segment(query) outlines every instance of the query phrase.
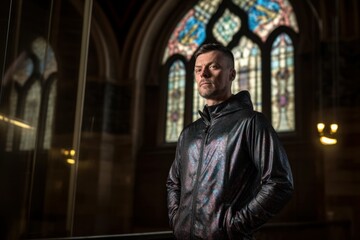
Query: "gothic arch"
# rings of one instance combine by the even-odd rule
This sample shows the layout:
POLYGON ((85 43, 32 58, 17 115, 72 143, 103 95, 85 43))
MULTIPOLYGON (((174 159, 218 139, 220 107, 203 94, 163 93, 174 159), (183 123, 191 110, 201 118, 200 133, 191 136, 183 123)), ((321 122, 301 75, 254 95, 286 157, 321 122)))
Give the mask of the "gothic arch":
MULTIPOLYGON (((142 138, 143 126, 142 120, 145 107, 144 98, 146 85, 162 87, 159 65, 160 66, 167 39, 176 24, 187 11, 193 6, 194 2, 190 1, 183 2, 175 0, 176 1, 166 1, 160 4, 157 0, 155 4, 146 2, 143 7, 131 30, 126 42, 121 60, 121 65, 129 70, 128 75, 124 77, 130 81, 134 81, 134 104, 132 109, 134 109, 133 116, 134 123, 132 131, 134 137, 135 145, 141 145, 143 141, 142 138), (127 50, 137 49, 131 53, 127 50), (129 57, 130 55, 132 59, 125 59, 129 57)), ((317 28, 317 20, 311 11, 309 4, 306 2, 289 0, 294 9, 300 9, 297 18, 301 36, 299 38, 297 49, 298 49, 296 61, 298 65, 295 73, 298 78, 303 74, 299 71, 304 63, 301 59, 303 54, 313 54, 316 48, 318 37, 313 30, 317 28), (304 32, 309 34, 301 34, 304 32), (314 40, 311 44, 311 39, 314 40)), ((301 84, 296 82, 296 91, 300 93, 305 81, 302 80, 301 84)), ((317 71, 314 67, 310 72, 316 79, 317 75, 317 71)), ((302 101, 302 96, 297 93, 296 102, 302 101)), ((159 108, 163 103, 164 99, 160 97, 159 108)), ((302 111, 301 103, 298 111, 302 111)), ((296 118, 296 123, 300 120, 296 118)), ((157 142, 161 141, 158 137, 157 142)), ((299 133, 302 127, 300 125, 299 133)), ((291 37, 295 34, 291 33, 291 37)), ((163 114, 160 110, 159 114, 163 114)))

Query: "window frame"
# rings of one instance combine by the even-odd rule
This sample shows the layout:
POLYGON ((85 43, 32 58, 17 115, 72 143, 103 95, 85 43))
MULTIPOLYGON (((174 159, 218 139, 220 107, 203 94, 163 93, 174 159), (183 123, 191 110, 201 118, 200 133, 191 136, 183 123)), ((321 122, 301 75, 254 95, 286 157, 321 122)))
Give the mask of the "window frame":
MULTIPOLYGON (((234 35, 232 40, 228 43, 227 47, 231 49, 237 46, 241 38, 245 36, 250 40, 257 44, 261 52, 261 58, 262 74, 261 78, 262 86, 262 111, 272 123, 271 115, 271 52, 273 44, 276 38, 283 33, 287 34, 291 40, 293 45, 294 77, 294 83, 295 127, 295 131, 290 131, 278 132, 279 137, 287 141, 292 141, 299 137, 302 131, 300 121, 301 106, 299 103, 299 94, 301 85, 298 80, 299 72, 298 46, 300 37, 300 27, 298 24, 299 32, 295 32, 295 30, 287 26, 278 26, 268 35, 265 41, 261 40, 260 36, 250 30, 248 24, 248 14, 233 2, 229 0, 223 0, 220 4, 217 10, 210 19, 206 27, 206 36, 205 40, 201 45, 212 42, 218 42, 212 32, 215 24, 227 9, 232 13, 237 15, 241 20, 241 29, 234 35)), ((158 142, 163 146, 172 146, 177 144, 177 141, 173 142, 166 142, 166 123, 167 93, 168 75, 172 64, 177 60, 181 60, 185 63, 186 75, 185 100, 185 106, 184 127, 192 122, 193 84, 193 75, 194 55, 188 60, 182 54, 174 54, 167 59, 165 63, 160 62, 161 68, 160 80, 161 90, 161 114, 160 129, 158 138, 158 142)), ((296 21, 298 17, 293 3, 289 0, 295 13, 296 21)), ((165 42, 162 50, 164 53, 167 46, 167 42, 165 42)), ((181 16, 183 17, 189 9, 186 9, 181 16)), ((163 58, 164 54, 159 57, 163 58)), ((169 39, 168 37, 165 41, 169 39)))

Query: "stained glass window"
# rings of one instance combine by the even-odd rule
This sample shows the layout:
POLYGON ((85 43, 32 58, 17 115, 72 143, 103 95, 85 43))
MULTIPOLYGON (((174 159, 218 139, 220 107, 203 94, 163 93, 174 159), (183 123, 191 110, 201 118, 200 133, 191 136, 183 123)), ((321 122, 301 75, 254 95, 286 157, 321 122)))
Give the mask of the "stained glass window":
MULTIPOLYGON (((172 70, 168 72, 180 71, 177 76, 183 76, 185 82, 193 86, 192 92, 186 92, 184 83, 181 98, 184 104, 181 108, 183 112, 181 116, 190 111, 192 112, 191 119, 177 120, 175 124, 168 120, 166 126, 166 142, 177 141, 177 136, 181 131, 185 122, 194 121, 199 118, 198 110, 202 110, 206 100, 199 96, 193 74, 186 73, 185 67, 174 67, 174 64, 165 64, 174 55, 179 55, 186 59, 183 64, 190 64, 194 52, 205 42, 217 41, 230 48, 234 54, 235 60, 236 77, 231 88, 234 94, 242 90, 249 90, 256 111, 264 111, 262 99, 264 91, 271 94, 271 109, 267 109, 271 114, 273 123, 277 131, 291 131, 295 130, 294 49, 293 44, 289 36, 283 33, 276 36, 271 51, 265 46, 268 36, 276 29, 281 26, 285 26, 285 29, 291 29, 295 34, 299 32, 295 14, 289 0, 232 0, 233 6, 221 0, 202 0, 189 10, 177 25, 170 36, 163 57, 163 64, 177 70, 172 70), (264 69, 262 65, 264 62, 269 63, 267 67, 271 67, 271 78, 263 74, 264 69), (243 15, 238 15, 239 9, 247 14, 247 19, 243 19, 243 15), (271 89, 263 89, 263 86, 271 86, 271 89), (193 103, 185 105, 185 101, 193 103), (185 99, 191 97, 191 102, 185 99), (175 133, 170 138, 169 133, 175 133), (247 20, 248 24, 241 24, 247 20)), ((169 119, 174 108, 174 100, 169 97, 167 104, 167 119, 169 119)), ((169 75, 166 79, 171 86, 174 77, 169 75)), ((173 90, 169 87, 167 95, 171 96, 173 90)), ((177 56, 171 61, 176 62, 177 56)))
POLYGON ((278 132, 287 131, 291 131, 295 129, 294 122, 295 124, 295 111, 294 100, 295 96, 294 81, 294 51, 291 39, 287 35, 283 33, 276 38, 272 47, 271 56, 271 70, 272 74, 271 81, 272 110, 272 122, 273 126, 278 132))
POLYGON ((199 114, 198 111, 203 109, 203 108, 205 105, 205 99, 200 96, 197 89, 197 84, 195 80, 195 78, 193 78, 193 106, 192 113, 193 111, 192 117, 192 121, 194 121, 199 118, 199 114))
POLYGON ((249 29, 255 33, 264 41, 266 40, 268 36, 273 30, 279 26, 286 26, 290 27, 297 32, 298 28, 294 12, 292 7, 288 0, 232 0, 241 8, 248 13, 248 24, 249 29))
POLYGON ((170 142, 172 141, 176 141, 183 127, 184 121, 184 116, 185 94, 185 79, 186 75, 185 66, 182 61, 178 60, 173 63, 170 69, 168 80, 168 99, 167 103, 166 134, 166 141, 170 142))
POLYGON ((175 54, 180 54, 184 56, 189 60, 193 54, 198 47, 205 41, 206 37, 206 26, 209 20, 217 9, 219 4, 220 4, 221 0, 202 0, 191 9, 178 24, 171 36, 168 42, 163 59, 164 63, 171 56, 175 54))
POLYGON ((255 110, 260 111, 262 110, 262 83, 261 52, 258 46, 252 41, 248 38, 243 36, 236 47, 232 50, 235 59, 235 63, 236 77, 232 85, 232 90, 233 94, 235 94, 242 90, 247 90, 250 92, 255 110))
POLYGON ((213 29, 213 34, 214 36, 217 40, 218 41, 224 45, 228 45, 229 43, 232 39, 233 35, 239 31, 241 22, 240 18, 233 14, 232 14, 227 8, 221 18, 217 21, 213 29))

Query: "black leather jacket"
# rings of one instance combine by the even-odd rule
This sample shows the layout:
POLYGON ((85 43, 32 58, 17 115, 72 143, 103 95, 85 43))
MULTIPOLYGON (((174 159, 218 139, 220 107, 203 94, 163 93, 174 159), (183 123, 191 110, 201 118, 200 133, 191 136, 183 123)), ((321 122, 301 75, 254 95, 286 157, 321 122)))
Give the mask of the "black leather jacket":
POLYGON ((203 112, 200 112, 201 118, 186 127, 180 135, 177 147, 175 159, 170 169, 167 181, 169 221, 175 236, 178 240, 195 239, 219 240, 224 239, 252 239, 252 233, 278 212, 289 200, 293 191, 293 183, 291 171, 286 154, 274 130, 262 114, 253 110, 249 92, 243 91, 216 106, 205 107, 203 112))

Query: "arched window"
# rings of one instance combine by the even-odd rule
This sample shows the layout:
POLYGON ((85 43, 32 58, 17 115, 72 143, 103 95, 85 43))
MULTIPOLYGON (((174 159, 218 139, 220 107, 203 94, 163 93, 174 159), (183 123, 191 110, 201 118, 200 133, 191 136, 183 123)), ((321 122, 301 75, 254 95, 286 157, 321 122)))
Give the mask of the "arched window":
POLYGON ((37 147, 43 149, 49 149, 51 144, 52 126, 55 106, 56 90, 56 82, 57 64, 53 50, 47 43, 44 38, 39 37, 33 41, 31 45, 27 51, 22 52, 6 73, 5 82, 11 86, 9 113, 5 120, 10 123, 7 130, 6 143, 6 151, 20 150, 24 151, 29 150, 33 150, 37 147))
POLYGON ((201 0, 190 9, 179 22, 170 36, 163 57, 163 67, 167 67, 167 105, 165 142, 175 142, 185 124, 195 120, 199 117, 197 112, 203 108, 205 100, 199 96, 193 74, 185 71, 192 71, 193 67, 187 67, 192 62, 194 53, 204 42, 219 42, 231 49, 235 58, 235 67, 237 74, 232 87, 233 94, 243 90, 249 90, 255 110, 269 112, 273 126, 279 132, 290 132, 295 130, 295 109, 294 42, 292 37, 299 32, 295 14, 289 0, 201 0), (271 104, 263 104, 265 100, 271 101, 271 104), (191 119, 184 118, 191 115, 191 119), (193 114, 185 114, 190 111, 193 114))
POLYGON ((186 78, 185 74, 186 74, 185 66, 183 62, 177 59, 170 68, 168 79, 167 118, 168 119, 166 129, 166 137, 167 141, 176 141, 179 135, 181 130, 181 126, 183 126, 185 105, 185 82, 186 78))

